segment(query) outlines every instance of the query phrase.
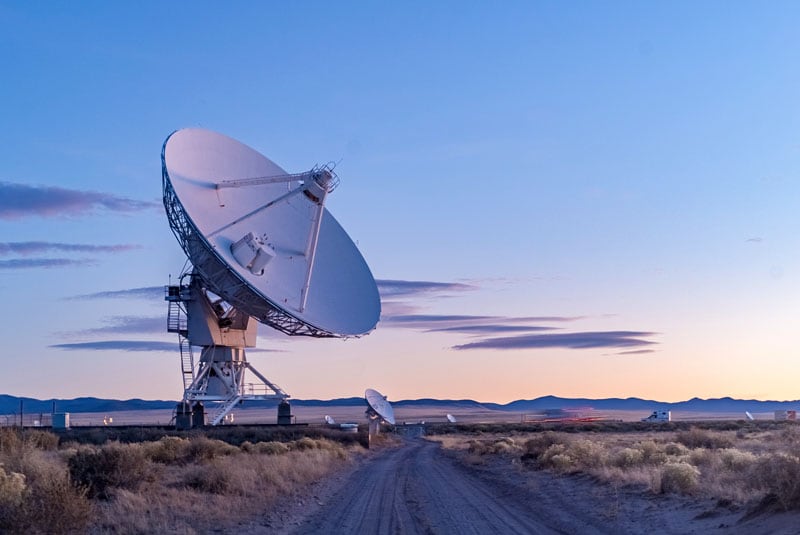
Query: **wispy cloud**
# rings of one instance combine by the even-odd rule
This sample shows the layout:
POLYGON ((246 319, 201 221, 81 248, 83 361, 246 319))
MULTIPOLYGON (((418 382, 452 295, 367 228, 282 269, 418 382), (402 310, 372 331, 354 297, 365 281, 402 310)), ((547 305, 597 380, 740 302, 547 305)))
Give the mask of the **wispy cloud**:
POLYGON ((472 285, 462 283, 442 282, 381 279, 376 281, 381 297, 417 296, 427 294, 458 293, 477 289, 477 287, 472 285))
POLYGON ((118 351, 141 352, 168 352, 175 353, 178 349, 177 341, 172 343, 168 342, 131 340, 116 340, 112 341, 101 341, 55 344, 48 347, 72 351, 84 350, 95 351, 118 351))
POLYGON ((622 351, 614 354, 617 355, 638 355, 645 354, 654 353, 657 351, 653 349, 642 349, 640 350, 622 351))
POLYGON ((534 316, 516 317, 477 315, 410 314, 409 314, 386 316, 382 320, 386 326, 408 328, 430 331, 450 331, 473 332, 484 329, 488 332, 493 331, 525 331, 544 330, 550 328, 536 325, 542 323, 560 323, 576 321, 583 318, 564 316, 534 316))
POLYGON ((514 332, 529 332, 554 330, 558 328, 553 327, 533 325, 515 325, 493 324, 483 324, 479 325, 463 325, 440 328, 431 328, 425 332, 453 332, 467 334, 494 334, 514 332))
POLYGON ((0 255, 16 254, 24 256, 53 251, 88 253, 114 253, 127 251, 141 248, 141 246, 128 244, 110 245, 75 244, 52 242, 47 242, 32 241, 28 242, 0 242, 0 255))
POLYGON ((52 186, 34 186, 25 184, 6 182, 0 182, 0 219, 17 219, 30 216, 47 217, 69 216, 90 214, 98 210, 127 213, 151 209, 159 205, 154 202, 137 200, 102 192, 75 190, 52 186))
POLYGON ((156 299, 163 300, 164 296, 164 286, 153 286, 149 287, 143 287, 119 290, 103 291, 89 294, 85 294, 69 297, 66 299, 83 300, 106 299, 134 298, 139 299, 156 299))
POLYGON ((443 323, 484 321, 488 320, 497 319, 497 317, 493 316, 461 315, 447 315, 425 314, 411 314, 407 315, 392 316, 385 318, 383 322, 395 324, 401 324, 405 326, 422 327, 428 327, 443 323))
POLYGON ((0 260, 0 270, 9 269, 51 268, 96 265, 95 261, 87 259, 46 258, 23 258, 21 259, 0 260))
POLYGON ((104 319, 106 326, 89 329, 66 334, 66 336, 90 336, 116 334, 156 334, 165 333, 167 328, 166 315, 156 317, 136 316, 114 316, 104 319))
POLYGON ((611 348, 638 347, 644 347, 656 344, 643 338, 653 336, 657 333, 640 331, 600 331, 598 332, 585 332, 538 334, 504 337, 494 337, 479 341, 453 346, 453 349, 461 350, 478 349, 498 349, 502 350, 517 349, 563 348, 572 349, 611 348))

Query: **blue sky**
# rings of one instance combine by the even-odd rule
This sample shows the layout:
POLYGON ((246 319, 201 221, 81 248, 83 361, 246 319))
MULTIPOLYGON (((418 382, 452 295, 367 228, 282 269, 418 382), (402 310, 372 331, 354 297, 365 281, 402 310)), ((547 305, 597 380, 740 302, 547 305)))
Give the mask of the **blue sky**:
POLYGON ((160 204, 160 152, 163 141, 174 129, 197 126, 219 131, 255 148, 292 173, 333 160, 342 181, 327 206, 357 243, 380 283, 384 317, 372 335, 351 341, 292 339, 261 329, 260 348, 249 355, 258 368, 296 398, 354 396, 373 386, 392 398, 446 397, 501 401, 545 395, 642 397, 672 401, 698 396, 796 399, 800 273, 799 166, 800 8, 794 3, 694 2, 656 3, 406 3, 396 6, 341 3, 4 3, 0 3, 0 103, 0 294, 3 298, 4 367, 0 392, 38 397, 110 396, 171 399, 181 396, 177 341, 166 330, 162 287, 185 263, 160 204))

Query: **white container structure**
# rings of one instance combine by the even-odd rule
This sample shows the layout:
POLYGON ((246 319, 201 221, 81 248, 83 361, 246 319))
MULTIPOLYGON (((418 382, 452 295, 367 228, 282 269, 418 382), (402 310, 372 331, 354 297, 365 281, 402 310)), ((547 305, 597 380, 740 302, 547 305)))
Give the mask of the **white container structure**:
POLYGON ((646 422, 671 422, 671 411, 662 410, 658 410, 653 412, 647 417, 642 419, 641 421, 646 422))
POLYGON ((52 416, 52 425, 53 429, 65 430, 70 428, 70 413, 54 413, 52 416))

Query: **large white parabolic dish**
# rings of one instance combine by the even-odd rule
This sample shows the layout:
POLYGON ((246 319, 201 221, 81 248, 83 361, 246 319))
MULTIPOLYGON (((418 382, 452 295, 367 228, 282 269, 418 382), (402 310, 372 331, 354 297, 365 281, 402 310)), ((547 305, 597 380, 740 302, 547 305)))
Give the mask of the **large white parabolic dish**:
POLYGON ((393 409, 391 405, 384 396, 374 389, 367 388, 365 392, 365 399, 370 409, 382 419, 391 425, 395 425, 395 419, 393 409))
POLYGON ((320 204, 307 194, 291 194, 303 185, 303 179, 276 181, 254 179, 288 175, 283 169, 253 149, 231 138, 208 130, 191 128, 176 131, 166 139, 162 151, 164 202, 172 229, 192 263, 210 289, 240 310, 287 334, 333 337, 359 336, 373 330, 380 316, 380 299, 374 277, 357 247, 332 215, 322 206, 315 252, 309 255, 309 245, 320 204), (254 273, 234 257, 231 246, 249 233, 257 237, 270 254, 262 273, 254 273), (225 181, 242 181, 243 187, 218 187, 225 181))

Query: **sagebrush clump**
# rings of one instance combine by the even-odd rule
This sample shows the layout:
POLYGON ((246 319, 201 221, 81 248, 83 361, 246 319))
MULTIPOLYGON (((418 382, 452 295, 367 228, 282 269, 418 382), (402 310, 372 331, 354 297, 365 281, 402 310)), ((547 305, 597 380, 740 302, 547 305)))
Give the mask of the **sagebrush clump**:
POLYGON ((43 431, 0 428, 0 533, 72 533, 84 531, 89 523, 92 507, 84 489, 74 483, 66 469, 64 461, 55 449, 58 443, 58 436, 43 431))
POLYGON ((116 488, 135 490, 143 483, 151 479, 153 475, 152 467, 149 460, 145 455, 144 449, 138 445, 113 443, 99 448, 87 447, 78 450, 68 461, 69 473, 72 479, 78 485, 86 488, 90 497, 104 499, 108 499, 112 490, 116 488))

